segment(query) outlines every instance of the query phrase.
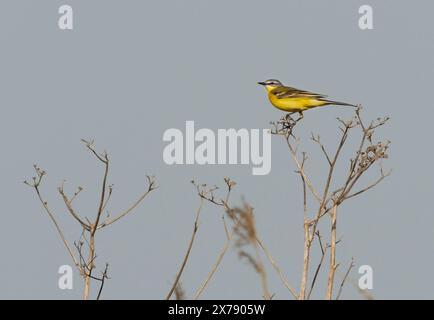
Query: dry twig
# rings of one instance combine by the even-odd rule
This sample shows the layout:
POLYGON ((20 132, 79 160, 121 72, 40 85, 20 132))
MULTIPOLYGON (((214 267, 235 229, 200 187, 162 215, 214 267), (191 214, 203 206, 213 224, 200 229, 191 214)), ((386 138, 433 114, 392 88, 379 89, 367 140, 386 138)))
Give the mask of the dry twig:
POLYGON ((101 216, 107 205, 112 195, 113 186, 107 184, 109 168, 109 158, 107 152, 100 154, 94 148, 93 141, 82 140, 85 144, 86 148, 103 164, 104 168, 97 212, 93 221, 89 220, 86 216, 83 220, 78 213, 73 207, 73 202, 84 188, 78 187, 76 191, 70 199, 64 189, 64 181, 59 188, 58 191, 67 209, 67 211, 80 226, 82 230, 80 242, 74 242, 78 257, 75 256, 62 231, 54 216, 48 206, 47 202, 43 200, 40 190, 40 186, 43 178, 47 173, 35 165, 36 177, 32 177, 32 182, 25 181, 25 183, 34 189, 45 210, 54 224, 59 235, 74 263, 84 280, 83 297, 86 301, 89 297, 91 280, 95 280, 101 282, 97 298, 99 299, 105 283, 105 279, 109 279, 108 274, 108 264, 107 264, 100 278, 93 276, 92 273, 95 267, 96 251, 95 243, 96 231, 113 223, 125 216, 138 206, 147 195, 156 188, 154 178, 147 176, 148 182, 148 187, 145 193, 128 209, 114 218, 106 221, 100 224, 101 216), (87 248, 87 259, 83 256, 87 248))
POLYGON ((302 180, 303 192, 304 224, 304 246, 303 269, 301 280, 299 299, 310 298, 314 286, 324 259, 326 251, 329 247, 330 263, 328 275, 326 298, 331 299, 333 295, 334 273, 339 264, 336 263, 337 226, 337 216, 338 208, 344 201, 360 195, 378 185, 390 172, 385 173, 381 165, 381 160, 388 157, 387 153, 390 141, 373 143, 373 137, 376 129, 386 124, 389 118, 380 118, 366 126, 361 117, 361 107, 357 107, 354 118, 347 120, 339 119, 341 135, 335 152, 330 154, 322 143, 319 135, 311 135, 311 140, 318 145, 328 164, 328 170, 325 183, 321 191, 317 190, 312 181, 305 172, 304 167, 307 157, 304 152, 301 161, 297 156, 300 140, 294 136, 293 132, 297 124, 301 119, 294 120, 289 114, 276 122, 272 122, 272 134, 283 136, 287 144, 292 159, 302 180), (326 214, 330 214, 331 222, 330 233, 331 239, 330 244, 324 248, 320 241, 321 251, 321 259, 314 276, 309 293, 306 297, 306 287, 312 247, 314 238, 320 234, 317 229, 319 222, 326 214), (348 174, 345 180, 335 190, 331 190, 332 185, 336 184, 334 172, 350 133, 356 128, 361 129, 361 139, 354 157, 350 159, 348 174), (352 191, 362 176, 371 168, 374 163, 380 163, 380 177, 371 184, 361 188, 357 191, 352 191), (312 219, 307 216, 306 190, 309 190, 318 205, 318 210, 312 219))

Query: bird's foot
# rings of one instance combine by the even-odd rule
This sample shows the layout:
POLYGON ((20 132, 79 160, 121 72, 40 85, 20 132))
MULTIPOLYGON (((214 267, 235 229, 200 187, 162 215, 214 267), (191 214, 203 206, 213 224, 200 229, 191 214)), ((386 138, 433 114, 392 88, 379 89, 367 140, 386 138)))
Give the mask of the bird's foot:
POLYGON ((290 112, 292 113, 287 113, 285 116, 285 121, 292 125, 295 125, 296 123, 304 118, 304 116, 302 112, 290 112), (291 116, 295 114, 296 113, 300 114, 298 115, 300 116, 296 119, 295 119, 291 116))
POLYGON ((297 112, 299 113, 299 117, 295 120, 294 120, 296 123, 304 118, 304 116, 303 112, 297 112))

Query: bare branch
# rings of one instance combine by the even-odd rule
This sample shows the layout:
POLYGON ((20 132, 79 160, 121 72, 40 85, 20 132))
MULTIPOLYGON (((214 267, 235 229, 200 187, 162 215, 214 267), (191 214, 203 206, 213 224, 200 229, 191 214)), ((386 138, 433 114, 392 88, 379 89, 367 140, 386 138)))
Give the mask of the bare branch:
POLYGON ((310 233, 310 224, 308 220, 307 213, 307 201, 306 186, 306 182, 303 174, 304 170, 304 166, 306 159, 306 155, 304 152, 301 167, 299 172, 302 181, 303 193, 304 222, 303 224, 304 232, 304 239, 303 262, 303 269, 301 279, 299 299, 304 301, 306 294, 306 288, 308 277, 309 272, 310 252, 310 243, 311 245, 310 238, 311 238, 310 233))
POLYGON ((336 246, 339 242, 336 231, 337 213, 338 207, 346 200, 359 195, 379 184, 390 172, 385 175, 381 168, 381 176, 371 184, 355 192, 351 191, 364 173, 369 170, 372 165, 382 159, 387 158, 387 152, 390 141, 373 143, 373 136, 377 128, 385 124, 390 118, 379 118, 367 125, 361 120, 361 106, 358 106, 355 116, 348 120, 338 118, 339 126, 341 133, 339 142, 332 157, 322 143, 319 135, 315 136, 312 134, 311 138, 320 148, 329 166, 325 183, 320 194, 307 177, 304 167, 306 156, 299 160, 297 154, 299 142, 293 135, 293 131, 299 119, 293 120, 290 114, 276 122, 271 123, 273 127, 270 133, 284 136, 290 151, 291 156, 301 177, 303 190, 304 232, 304 245, 303 268, 299 298, 303 300, 306 296, 306 285, 309 268, 310 253, 313 240, 317 235, 321 252, 321 258, 315 272, 307 298, 310 298, 319 273, 324 261, 326 253, 330 251, 330 269, 328 273, 327 298, 332 299, 335 272, 339 265, 336 261, 336 246), (362 130, 360 142, 353 158, 351 158, 347 176, 343 183, 334 191, 330 190, 335 181, 335 172, 344 147, 347 141, 351 130, 359 126, 362 130), (318 229, 320 219, 327 214, 331 216, 331 244, 323 247, 318 229), (319 204, 318 210, 312 219, 308 219, 306 190, 309 190, 313 197, 319 204), (295 143, 291 142, 294 137, 295 143))
POLYGON ((76 197, 80 194, 83 189, 80 185, 77 189, 77 190, 74 194, 69 201, 70 205, 71 203, 71 206, 76 197))
POLYGON ((229 233, 223 216, 223 222, 226 236, 226 240, 223 248, 217 258, 217 260, 203 283, 196 293, 193 298, 193 300, 197 300, 200 296, 204 290, 215 273, 221 262, 225 254, 230 246, 234 231, 233 230, 229 233))
POLYGON ((103 160, 104 166, 104 172, 101 190, 101 194, 99 204, 99 206, 96 218, 91 231, 91 235, 94 235, 98 227, 100 219, 104 207, 106 188, 107 190, 107 182, 109 167, 109 161, 107 153, 105 152, 103 156, 104 158, 104 162, 103 160))
POLYGON ((343 123, 345 127, 342 129, 342 133, 341 138, 330 166, 329 169, 327 179, 325 184, 322 198, 320 202, 319 208, 315 218, 313 219, 312 236, 310 242, 312 242, 320 219, 322 216, 323 212, 326 208, 327 201, 329 193, 329 190, 331 183, 335 167, 341 151, 347 139, 349 130, 355 125, 352 121, 344 121, 338 118, 339 121, 343 123))
POLYGON ((328 278, 328 282, 326 295, 326 299, 331 300, 332 298, 334 282, 334 278, 335 272, 338 266, 336 263, 336 235, 337 213, 337 207, 336 203, 333 207, 332 211, 331 220, 331 233, 330 256, 330 262, 328 278))
POLYGON ((319 145, 322 151, 326 158, 329 165, 330 166, 332 166, 332 162, 330 158, 330 157, 325 149, 325 146, 321 143, 320 138, 320 136, 318 135, 315 137, 312 132, 311 137, 311 139, 319 145))
POLYGON ((48 202, 44 201, 39 189, 39 188, 43 178, 46 174, 45 170, 41 170, 38 166, 34 165, 34 168, 38 177, 32 177, 33 183, 30 183, 26 181, 24 183, 34 188, 39 200, 43 206, 50 219, 53 223, 57 231, 60 238, 64 244, 67 251, 71 257, 75 266, 80 270, 79 264, 70 247, 57 221, 48 206, 48 202))
POLYGON ((365 192, 379 184, 380 182, 391 174, 392 170, 390 170, 385 174, 382 172, 380 177, 374 182, 366 187, 354 193, 344 197, 345 201, 346 200, 359 195, 365 192))
POLYGON ((298 295, 294 288, 288 283, 288 281, 282 271, 277 264, 267 248, 264 245, 261 240, 257 237, 256 240, 258 244, 273 267, 277 273, 280 279, 284 285, 295 299, 298 299, 298 295))
POLYGON ((287 140, 286 138, 288 148, 289 148, 292 158, 296 165, 298 170, 303 177, 308 187, 312 194, 319 203, 321 199, 319 195, 313 185, 311 181, 307 176, 304 171, 305 170, 300 170, 302 169, 301 164, 297 158, 296 152, 289 141, 289 137, 287 140))
MULTIPOLYGON (((230 190, 236 183, 231 180, 225 177, 225 181, 228 186, 228 195, 226 196, 226 200, 220 199, 216 199, 214 192, 219 187, 215 187, 210 189, 206 189, 206 184, 198 185, 195 181, 191 181, 196 187, 198 191, 198 195, 211 203, 224 208, 225 212, 234 222, 234 227, 238 228, 243 225, 239 218, 235 213, 240 211, 238 209, 234 209, 229 206, 228 201, 228 197, 230 190)), ((282 271, 277 264, 271 255, 268 249, 267 249, 259 238, 257 234, 254 235, 255 240, 264 253, 271 264, 275 270, 278 274, 280 279, 284 285, 289 291, 293 296, 294 298, 298 298, 296 291, 290 286, 282 271)), ((225 223, 226 233, 228 237, 229 233, 225 223)), ((256 263, 255 261, 252 262, 256 263)))
POLYGON ((65 204, 68 210, 68 211, 72 216, 84 229, 89 230, 90 230, 90 226, 83 221, 81 219, 72 207, 71 202, 73 199, 72 197, 70 201, 64 192, 63 183, 58 189, 59 192, 62 197, 65 204))
POLYGON ((105 280, 108 279, 108 263, 106 263, 105 269, 102 274, 101 280, 101 284, 99 290, 96 300, 99 300, 103 289, 104 288, 105 280))
POLYGON ((188 260, 198 229, 198 224, 201 210, 202 210, 204 200, 200 197, 200 204, 196 212, 196 215, 192 234, 186 253, 183 260, 179 271, 178 272, 174 282, 169 292, 166 297, 166 300, 169 300, 177 286, 183 272, 188 260))
POLYGON ((110 219, 108 219, 101 224, 95 229, 100 229, 105 227, 117 221, 127 215, 135 209, 146 197, 149 193, 156 189, 154 177, 150 176, 147 176, 148 183, 148 187, 146 191, 141 195, 137 201, 133 203, 130 207, 115 217, 110 219))
POLYGON ((94 154, 97 158, 99 160, 103 163, 106 164, 107 159, 106 158, 107 154, 105 153, 101 155, 98 154, 94 148, 94 142, 93 140, 89 141, 87 141, 83 139, 80 140, 84 143, 85 143, 86 148, 94 154))
MULTIPOLYGON (((194 180, 190 182, 196 187, 198 194, 199 197, 209 202, 218 206, 225 206, 225 200, 216 198, 214 192, 219 189, 217 186, 215 186, 211 188, 206 185, 208 184, 197 184, 194 180)), ((228 187, 228 192, 226 197, 228 200, 232 186, 236 184, 235 183, 229 187, 229 184, 228 187)), ((225 178, 225 182, 226 180, 228 178, 225 178)))
POLYGON ((113 190, 113 185, 109 185, 108 187, 108 191, 109 191, 108 195, 103 205, 102 210, 103 212, 106 209, 107 205, 111 198, 113 190))
POLYGON ((138 201, 125 211, 118 216, 112 219, 107 218, 105 222, 100 225, 99 223, 102 213, 105 209, 112 195, 112 186, 108 186, 107 182, 109 167, 109 159, 106 151, 100 155, 96 152, 92 141, 82 140, 86 146, 96 158, 104 164, 104 174, 102 180, 102 184, 97 213, 93 223, 87 217, 81 218, 72 206, 72 203, 83 189, 82 186, 78 188, 71 198, 66 195, 63 183, 58 190, 69 212, 72 216, 80 225, 82 229, 80 241, 74 243, 78 253, 78 258, 76 258, 64 236, 64 235, 54 216, 50 210, 46 201, 42 198, 39 187, 46 172, 34 165, 36 176, 32 178, 32 182, 24 181, 26 185, 30 186, 35 190, 40 201, 43 205, 47 213, 54 224, 59 235, 67 250, 84 279, 83 299, 88 300, 90 289, 90 280, 100 281, 101 285, 98 294, 97 299, 99 299, 104 286, 104 281, 108 278, 107 274, 108 270, 108 263, 100 279, 92 274, 95 267, 94 261, 97 257, 95 250, 95 236, 97 230, 118 220, 132 211, 143 199, 147 194, 155 188, 154 179, 148 176, 149 186, 147 192, 140 197, 138 201), (83 249, 84 243, 88 247, 86 251, 87 259, 84 258, 83 249), (90 234, 86 238, 86 232, 90 234))
MULTIPOLYGON (((292 146, 290 140, 293 136, 292 132, 296 125, 303 117, 296 119, 296 120, 292 118, 290 113, 283 117, 278 121, 274 122, 270 122, 271 126, 272 126, 271 130, 271 134, 280 135, 284 136, 288 147, 290 151, 291 156, 297 167, 298 171, 301 171, 301 165, 297 157, 297 148, 292 146)), ((311 181, 303 171, 302 173, 307 185, 310 191, 317 201, 320 203, 321 199, 313 185, 311 181)))
POLYGON ((330 246, 327 244, 324 246, 322 243, 321 236, 318 230, 316 233, 316 234, 319 244, 321 251, 321 257, 317 267, 315 271, 314 277, 313 277, 308 295, 307 294, 307 299, 310 299, 312 293, 318 276, 321 268, 323 264, 327 250, 330 246))
POLYGON ((349 275, 349 274, 354 266, 354 258, 352 258, 350 264, 348 268, 340 285, 340 287, 338 293, 336 297, 336 300, 339 300, 340 297, 342 292, 343 287, 349 275))

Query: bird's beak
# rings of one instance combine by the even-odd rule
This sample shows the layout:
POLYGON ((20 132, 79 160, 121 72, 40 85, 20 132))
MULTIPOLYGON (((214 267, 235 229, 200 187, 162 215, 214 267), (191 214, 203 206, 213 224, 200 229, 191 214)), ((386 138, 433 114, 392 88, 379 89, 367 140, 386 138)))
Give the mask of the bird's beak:
POLYGON ((265 83, 266 82, 258 82, 259 85, 263 85, 264 87, 265 83))

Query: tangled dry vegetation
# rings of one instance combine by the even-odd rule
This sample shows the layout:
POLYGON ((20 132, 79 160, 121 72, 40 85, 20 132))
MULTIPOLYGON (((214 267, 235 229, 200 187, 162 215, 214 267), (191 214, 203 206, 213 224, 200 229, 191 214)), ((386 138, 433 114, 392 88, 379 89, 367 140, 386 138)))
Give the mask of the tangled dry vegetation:
MULTIPOLYGON (((293 298, 301 300, 310 299, 320 276, 325 275, 327 286, 324 295, 326 299, 339 299, 354 263, 352 259, 340 283, 336 285, 335 273, 340 264, 336 259, 337 245, 340 241, 337 236, 338 217, 342 204, 351 199, 360 196, 377 185, 391 173, 383 170, 382 161, 388 157, 389 141, 376 141, 374 137, 377 129, 387 123, 388 118, 380 118, 367 124, 362 119, 360 106, 352 118, 347 120, 338 119, 339 127, 341 133, 335 150, 331 153, 322 142, 319 135, 312 135, 310 139, 319 149, 323 156, 328 168, 325 174, 325 181, 322 188, 317 187, 319 182, 313 180, 305 169, 308 158, 306 152, 299 152, 302 146, 302 140, 294 135, 294 130, 301 119, 294 119, 288 115, 271 124, 271 133, 284 139, 287 145, 290 157, 300 178, 300 192, 303 205, 303 243, 302 272, 299 277, 299 285, 298 290, 292 285, 258 234, 253 209, 246 201, 240 206, 233 206, 230 200, 231 192, 237 183, 228 178, 224 179, 226 192, 222 195, 220 189, 192 181, 199 198, 199 205, 196 211, 191 236, 184 256, 168 293, 165 299, 199 299, 217 271, 228 249, 232 246, 238 251, 239 257, 246 261, 259 276, 263 299, 273 299, 268 283, 265 264, 269 263, 277 274, 280 280, 293 298), (181 285, 181 278, 187 266, 197 235, 201 213, 206 202, 221 209, 223 214, 222 224, 226 235, 225 242, 207 276, 192 297, 187 297, 181 285), (361 183, 361 178, 376 165, 378 165, 378 178, 367 186, 361 183), (352 149, 352 156, 347 160, 347 166, 337 165, 338 161, 342 162, 342 150, 346 147, 352 149), (347 142, 350 134, 359 139, 355 148, 347 142), (328 220, 328 229, 320 231, 320 221, 328 220), (314 263, 313 249, 317 251, 318 261, 314 263), (339 179, 343 173, 345 173, 343 181, 339 179)), ((34 189, 38 198, 55 227, 60 238, 84 280, 83 299, 89 299, 91 280, 101 283, 96 298, 100 297, 105 281, 108 277, 108 263, 98 276, 95 276, 96 240, 97 231, 108 226, 129 214, 156 188, 154 178, 147 176, 147 187, 140 197, 126 210, 113 217, 102 218, 112 194, 113 187, 107 183, 110 162, 107 152, 97 153, 92 142, 82 140, 86 147, 103 166, 102 187, 99 196, 99 207, 93 219, 81 216, 73 206, 74 201, 83 189, 79 186, 72 196, 67 195, 62 184, 58 189, 59 194, 65 205, 68 212, 81 230, 81 238, 74 242, 75 251, 67 240, 53 213, 42 196, 40 187, 46 172, 35 165, 36 176, 32 180, 24 182, 34 189)))
POLYGON ((111 225, 132 212, 152 191, 156 189, 155 180, 153 176, 146 176, 147 182, 147 187, 140 197, 129 207, 125 210, 116 215, 110 216, 108 212, 104 220, 103 216, 106 212, 107 206, 111 198, 113 190, 113 185, 108 184, 109 166, 110 162, 107 152, 99 153, 95 150, 93 141, 82 140, 86 147, 103 166, 103 173, 97 211, 93 218, 83 217, 74 207, 74 201, 77 197, 84 189, 80 185, 76 190, 72 196, 68 196, 64 189, 64 181, 58 189, 58 192, 66 207, 67 211, 76 222, 81 230, 81 236, 79 240, 73 242, 75 250, 73 250, 71 245, 66 238, 62 229, 57 220, 55 215, 42 195, 41 190, 41 185, 47 173, 36 165, 34 167, 36 175, 29 181, 24 181, 24 183, 34 189, 38 198, 55 227, 58 234, 73 262, 82 277, 84 281, 83 292, 83 300, 89 299, 91 286, 91 280, 100 283, 98 292, 96 299, 100 298, 106 279, 109 279, 108 274, 109 263, 105 263, 105 268, 100 272, 100 276, 95 276, 94 271, 96 267, 95 263, 97 258, 96 249, 96 236, 98 231, 111 225))
MULTIPOLYGON (((222 208, 229 223, 222 219, 226 233, 226 241, 208 275, 192 299, 199 298, 216 271, 232 242, 242 258, 245 259, 254 269, 259 276, 263 299, 272 299, 261 254, 267 259, 290 294, 295 299, 303 300, 311 298, 320 275, 325 274, 327 287, 324 295, 326 299, 339 299, 345 284, 354 265, 354 259, 351 260, 337 289, 335 275, 340 263, 336 261, 337 245, 340 241, 337 236, 338 213, 343 203, 350 199, 360 196, 377 185, 391 173, 383 169, 383 160, 387 158, 390 141, 375 141, 376 130, 386 124, 389 118, 380 118, 367 124, 363 120, 361 114, 362 108, 358 106, 352 119, 345 120, 338 118, 339 128, 341 133, 335 151, 328 152, 319 135, 311 135, 310 140, 317 145, 328 168, 324 185, 321 189, 316 187, 317 183, 313 181, 304 168, 308 158, 307 154, 299 151, 302 141, 293 134, 297 124, 303 118, 295 119, 288 115, 271 124, 271 133, 285 139, 289 152, 301 181, 301 192, 303 204, 303 265, 298 291, 291 284, 257 233, 253 209, 249 204, 245 203, 241 206, 232 206, 229 201, 231 191, 237 183, 225 177, 227 193, 222 197, 216 196, 217 187, 210 188, 203 184, 198 184, 193 181, 200 199, 200 205, 196 215, 193 233, 187 251, 172 288, 165 299, 170 299, 179 282, 188 260, 198 227, 200 212, 205 201, 222 208), (352 132, 359 141, 351 156, 347 161, 347 166, 337 166, 349 136, 352 132), (368 185, 362 185, 361 178, 376 165, 378 165, 378 178, 368 185), (320 220, 329 219, 329 228, 325 232, 319 230, 320 220), (319 254, 319 261, 313 266, 312 251, 316 244, 319 254), (345 170, 345 180, 338 180, 337 170, 345 170), (309 199, 313 199, 314 205, 308 205, 309 199), (328 242, 324 242, 325 234, 327 234, 328 242), (327 264, 328 270, 322 273, 327 264), (316 206, 315 210, 308 209, 316 206), (324 263, 328 257, 328 264, 324 263)), ((367 299, 371 297, 368 292, 362 292, 367 299)))

